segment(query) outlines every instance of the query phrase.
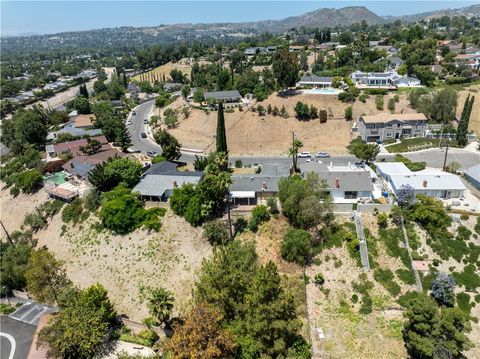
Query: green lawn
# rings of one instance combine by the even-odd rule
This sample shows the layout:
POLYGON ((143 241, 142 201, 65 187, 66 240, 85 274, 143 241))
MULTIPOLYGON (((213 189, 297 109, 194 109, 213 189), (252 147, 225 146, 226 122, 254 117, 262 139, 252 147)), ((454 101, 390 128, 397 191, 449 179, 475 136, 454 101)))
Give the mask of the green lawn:
POLYGON ((431 139, 423 138, 417 137, 419 138, 414 138, 404 139, 401 143, 397 144, 390 145, 385 147, 389 152, 393 153, 413 151, 426 148, 434 147, 438 147, 439 143, 439 139, 431 139))

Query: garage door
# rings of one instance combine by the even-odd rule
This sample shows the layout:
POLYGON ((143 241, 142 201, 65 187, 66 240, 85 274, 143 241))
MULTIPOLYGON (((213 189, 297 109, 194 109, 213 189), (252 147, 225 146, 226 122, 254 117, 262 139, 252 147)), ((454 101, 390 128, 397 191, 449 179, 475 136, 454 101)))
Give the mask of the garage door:
POLYGON ((367 142, 375 142, 380 139, 380 136, 367 136, 367 142))

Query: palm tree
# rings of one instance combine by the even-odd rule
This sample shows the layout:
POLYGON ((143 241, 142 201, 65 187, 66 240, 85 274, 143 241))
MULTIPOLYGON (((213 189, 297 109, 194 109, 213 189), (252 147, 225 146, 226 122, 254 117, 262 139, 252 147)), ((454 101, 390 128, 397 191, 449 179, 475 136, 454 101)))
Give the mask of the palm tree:
POLYGON ((302 146, 303 148, 303 144, 300 140, 294 139, 292 145, 289 150, 289 156, 292 156, 293 164, 293 169, 296 173, 297 169, 297 161, 298 151, 302 146))
POLYGON ((158 288, 151 291, 150 296, 148 300, 147 307, 151 316, 153 317, 157 324, 167 323, 169 321, 171 312, 173 308, 173 302, 174 300, 173 293, 163 288, 158 288))

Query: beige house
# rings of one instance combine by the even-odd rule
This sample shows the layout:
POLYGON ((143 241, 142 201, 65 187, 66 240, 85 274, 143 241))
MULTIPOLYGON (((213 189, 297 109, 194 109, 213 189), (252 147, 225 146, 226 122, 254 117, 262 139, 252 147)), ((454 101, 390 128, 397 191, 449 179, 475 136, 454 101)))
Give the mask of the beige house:
POLYGON ((425 115, 421 113, 399 114, 382 113, 375 115, 366 115, 360 116, 357 127, 359 136, 366 142, 384 141, 390 139, 396 139, 414 137, 424 137, 427 129, 427 119, 425 115))

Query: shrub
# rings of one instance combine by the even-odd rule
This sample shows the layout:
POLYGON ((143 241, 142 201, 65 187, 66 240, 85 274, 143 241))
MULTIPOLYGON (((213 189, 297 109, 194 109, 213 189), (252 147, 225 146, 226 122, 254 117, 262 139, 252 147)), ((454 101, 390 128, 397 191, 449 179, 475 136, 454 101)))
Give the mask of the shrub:
POLYGON ((243 168, 243 162, 239 159, 238 158, 235 162, 235 168, 243 168))
POLYGON ((0 303, 0 314, 7 315, 11 314, 12 313, 16 310, 16 308, 6 303, 0 303))
POLYGON ((351 106, 347 106, 349 107, 345 108, 345 118, 347 121, 351 121, 353 118, 353 113, 352 108, 351 106))
POLYGON ((457 293, 456 298, 458 307, 464 312, 468 315, 470 315, 471 310, 473 306, 470 302, 470 295, 467 293, 461 292, 463 293, 457 293))
POLYGON ((258 224, 262 224, 261 223, 270 220, 270 216, 267 205, 258 205, 252 209, 252 219, 256 220, 258 224))
POLYGON ((384 108, 384 102, 383 95, 377 95, 375 99, 376 109, 380 111, 382 111, 384 108))
POLYGON ((394 297, 398 296, 400 294, 401 290, 400 286, 395 282, 393 273, 392 273, 390 269, 375 268, 374 273, 374 279, 385 287, 386 290, 394 297))
POLYGON ((101 202, 101 192, 95 189, 93 189, 88 192, 84 198, 84 205, 85 209, 92 212, 96 210, 100 206, 101 202))
POLYGON ((322 274, 320 273, 319 273, 315 275, 314 279, 314 283, 319 286, 322 286, 325 282, 325 280, 322 274))
POLYGON ((353 304, 354 302, 354 304, 358 302, 358 298, 359 299, 357 294, 355 292, 353 295, 352 293, 351 300, 353 304))
POLYGON ((431 294, 432 296, 439 304, 447 306, 454 306, 455 302, 455 296, 454 292, 455 286, 455 282, 452 277, 449 277, 448 275, 438 272, 437 276, 433 282, 432 281, 431 294))
POLYGON ((245 231, 248 225, 248 224, 247 220, 244 217, 240 217, 236 219, 234 223, 234 234, 236 235, 245 231))
POLYGON ((75 225, 80 219, 80 215, 82 214, 83 208, 83 204, 81 199, 79 198, 75 198, 71 203, 66 206, 65 207, 62 212, 62 221, 66 223, 73 222, 75 225))
POLYGON ((354 102, 356 97, 355 95, 350 92, 345 91, 338 94, 338 99, 343 102, 354 102))
POLYGON ((160 155, 156 155, 156 156, 152 158, 152 164, 160 163, 166 161, 166 158, 160 155))
POLYGON ((361 306, 359 312, 362 315, 367 315, 371 313, 372 313, 373 309, 372 310, 373 303, 370 295, 368 293, 364 295, 363 296, 361 306))
POLYGON ((415 278, 413 274, 410 270, 406 269, 399 269, 395 271, 395 272, 397 276, 402 282, 406 284, 411 285, 415 284, 415 278))
POLYGON ((46 220, 38 210, 37 210, 33 212, 25 215, 23 225, 29 227, 31 231, 35 233, 36 232, 41 229, 46 227, 47 226, 47 222, 46 220))
POLYGON ((388 219, 389 217, 387 213, 383 212, 381 214, 380 212, 378 216, 377 217, 377 222, 380 228, 386 228, 388 224, 388 219))
POLYGON ((306 231, 302 229, 289 229, 283 238, 281 245, 281 254, 282 258, 289 262, 293 262, 302 265, 306 264, 311 254, 311 235, 306 231))
POLYGON ((223 222, 219 220, 214 220, 205 223, 203 227, 203 236, 208 240, 210 244, 215 245, 226 244, 229 239, 229 233, 227 225, 223 222))
POLYGON ((15 176, 15 186, 24 193, 31 193, 38 189, 42 185, 43 179, 41 174, 38 170, 32 169, 34 170, 28 170, 20 173, 15 176))
POLYGON ((363 103, 365 103, 367 99, 369 96, 366 94, 362 94, 359 96, 359 100, 363 103))
POLYGON ((395 99, 394 98, 390 98, 387 105, 388 109, 393 113, 395 111, 396 103, 395 99))
POLYGON ((273 197, 271 197, 267 199, 267 205, 269 208, 270 213, 273 215, 278 214, 279 212, 277 199, 273 197))

